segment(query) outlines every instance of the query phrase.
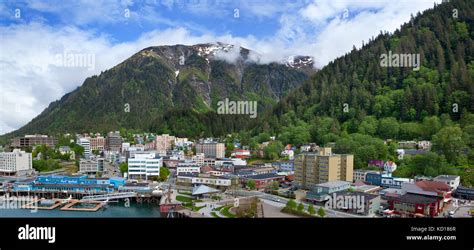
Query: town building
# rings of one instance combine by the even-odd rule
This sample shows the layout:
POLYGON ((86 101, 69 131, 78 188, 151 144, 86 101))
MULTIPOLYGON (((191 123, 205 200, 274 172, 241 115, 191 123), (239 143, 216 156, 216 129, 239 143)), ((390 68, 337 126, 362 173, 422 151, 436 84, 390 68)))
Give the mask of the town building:
POLYGON ((353 181, 353 166, 354 156, 347 154, 333 154, 330 148, 320 148, 318 152, 313 152, 303 153, 296 156, 294 162, 295 184, 304 189, 310 189, 320 183, 339 180, 351 182, 353 181))
POLYGON ((60 146, 59 148, 59 152, 62 156, 63 155, 69 154, 70 156, 70 160, 75 160, 75 152, 68 146, 60 146))
POLYGON ((13 152, 0 152, 0 175, 7 176, 19 176, 30 175, 34 173, 32 165, 32 154, 24 152, 19 149, 14 149, 13 152))
POLYGON ((176 137, 174 141, 174 145, 175 147, 184 148, 189 146, 193 143, 189 141, 188 142, 188 138, 182 138, 176 137))
POLYGON ((255 182, 255 186, 257 190, 263 189, 269 184, 274 181, 280 182, 284 182, 285 180, 285 176, 279 175, 272 173, 267 173, 263 174, 251 175, 246 176, 241 179, 242 184, 246 184, 248 180, 254 180, 255 182))
POLYGON ((117 152, 121 152, 121 149, 123 140, 118 131, 114 132, 109 132, 106 139, 106 150, 111 151, 117 152))
POLYGON ((91 150, 93 150, 104 151, 105 149, 106 143, 106 139, 102 136, 98 136, 88 139, 90 140, 91 150))
POLYGON ((176 174, 178 175, 182 173, 187 173, 185 174, 192 173, 200 173, 201 169, 201 167, 196 165, 180 166, 178 163, 178 167, 176 169, 176 174))
POLYGON ((470 188, 461 186, 458 186, 453 195, 455 197, 460 199, 473 200, 474 200, 474 188, 470 188))
POLYGON ((381 200, 379 195, 362 192, 355 191, 351 192, 345 191, 339 191, 341 192, 336 192, 329 196, 329 201, 326 201, 325 205, 331 209, 340 210, 345 212, 358 214, 368 216, 372 216, 378 214, 380 210, 380 204, 381 200), (342 207, 338 206, 342 203, 342 207))
POLYGON ((239 158, 244 159, 250 158, 251 157, 251 153, 250 150, 247 150, 238 149, 234 150, 231 154, 231 157, 239 158))
POLYGON ((84 148, 84 157, 85 159, 89 159, 90 158, 92 154, 91 145, 89 139, 85 138, 79 138, 78 143, 76 143, 84 148))
POLYGON ((369 193, 374 194, 379 194, 379 191, 383 189, 379 186, 371 185, 364 184, 366 183, 359 181, 358 182, 354 182, 351 187, 352 190, 359 192, 369 193))
POLYGON ((47 176, 39 176, 29 179, 26 181, 17 182, 13 184, 13 191, 33 191, 52 192, 97 194, 112 193, 117 191, 119 187, 125 184, 125 180, 119 177, 105 178, 90 178, 85 175, 79 176, 53 175, 47 176))
POLYGON ((365 180, 366 183, 387 188, 401 188, 403 183, 414 183, 414 180, 409 178, 402 178, 394 177, 389 174, 385 173, 373 172, 367 172, 365 180))
POLYGON ((152 177, 159 176, 160 169, 163 165, 163 158, 158 156, 154 153, 144 153, 139 154, 135 154, 135 157, 128 159, 128 179, 142 179, 147 180, 152 177))
POLYGON ((283 157, 288 157, 289 160, 293 160, 294 158, 294 151, 291 149, 286 149, 282 151, 280 155, 283 157))
POLYGON ((175 142, 175 136, 171 136, 168 134, 164 134, 156 136, 155 140, 156 146, 156 150, 159 154, 164 155, 166 155, 166 152, 172 149, 173 145, 175 142))
POLYGON ((212 142, 206 142, 202 143, 197 143, 196 146, 196 153, 204 153, 205 157, 220 158, 224 158, 225 156, 225 147, 224 143, 212 142))
POLYGON ((440 175, 432 179, 435 181, 442 182, 450 186, 451 188, 451 190, 456 190, 460 184, 460 176, 448 175, 440 175))
POLYGON ((173 160, 185 160, 186 158, 186 157, 183 150, 173 150, 172 149, 171 154, 169 158, 173 160))
POLYGON ((388 201, 389 205, 389 213, 398 215, 401 217, 434 217, 438 215, 443 210, 440 206, 440 200, 434 197, 414 194, 408 193, 398 196, 390 197, 388 201))
POLYGON ((123 153, 127 151, 129 151, 129 150, 131 146, 132 145, 128 142, 122 142, 121 148, 121 152, 123 153))
POLYGON ((153 191, 148 183, 139 182, 141 183, 137 183, 131 182, 133 183, 127 183, 119 187, 118 191, 121 192, 127 192, 146 193, 150 193, 153 191))
POLYGON ((47 147, 54 148, 58 142, 57 138, 51 137, 46 136, 48 135, 26 135, 23 137, 19 137, 12 139, 10 147, 13 148, 18 148, 23 149, 32 148, 36 145, 46 145, 47 147))
POLYGON ((222 158, 224 159, 215 160, 214 166, 218 167, 223 166, 234 166, 236 165, 243 166, 247 165, 247 161, 245 159, 237 158, 222 158))
POLYGON ((274 167, 279 171, 282 172, 293 172, 294 170, 294 165, 293 161, 280 161, 276 162, 273 162, 272 165, 274 167))
POLYGON ((103 158, 97 158, 93 159, 81 159, 79 163, 79 173, 85 174, 88 175, 95 175, 101 173, 103 173, 105 168, 105 163, 103 158))
POLYGON ((182 172, 182 173, 178 174, 176 180, 178 184, 183 184, 192 185, 194 186, 203 184, 208 185, 210 185, 218 187, 228 187, 232 185, 232 180, 223 176, 213 176, 209 174, 190 173, 186 173, 182 172))
POLYGON ((205 154, 203 153, 197 153, 196 155, 192 156, 192 160, 195 164, 199 166, 203 166, 204 164, 205 154))
POLYGON ((444 183, 435 181, 421 181, 414 183, 402 183, 402 190, 408 193, 412 194, 428 196, 437 198, 441 201, 438 207, 442 208, 446 205, 452 201, 452 192, 450 186, 444 183))
POLYGON ((346 181, 335 180, 337 181, 333 181, 322 183, 317 184, 313 186, 311 190, 309 190, 306 194, 306 200, 310 202, 323 202, 327 200, 332 193, 334 193, 347 190, 351 187, 351 183, 346 181))
POLYGON ((356 182, 360 181, 364 182, 366 181, 366 177, 368 173, 373 173, 378 174, 379 172, 374 170, 370 170, 356 169, 353 173, 353 181, 356 182))
POLYGON ((208 157, 204 159, 204 165, 213 166, 215 166, 216 160, 215 158, 208 158, 208 157))
POLYGON ((168 168, 177 168, 179 161, 177 160, 172 159, 168 159, 164 157, 163 158, 164 167, 165 166, 168 168))

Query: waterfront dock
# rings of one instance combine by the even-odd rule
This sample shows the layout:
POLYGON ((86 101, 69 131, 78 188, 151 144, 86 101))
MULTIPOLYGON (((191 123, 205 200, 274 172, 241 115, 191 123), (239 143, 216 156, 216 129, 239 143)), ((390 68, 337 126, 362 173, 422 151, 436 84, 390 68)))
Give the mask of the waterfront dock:
POLYGON ((93 212, 97 211, 101 208, 103 207, 103 202, 97 201, 88 201, 86 202, 73 199, 75 200, 72 200, 66 205, 62 208, 61 209, 61 210, 66 211, 84 211, 93 212), (88 208, 90 207, 73 207, 82 204, 95 204, 95 206, 88 208))
POLYGON ((53 202, 48 206, 39 206, 39 203, 40 205, 43 200, 43 202, 47 200, 43 199, 35 199, 34 201, 23 206, 22 207, 22 208, 27 209, 39 209, 48 210, 52 210, 62 205, 63 204, 62 199, 58 199, 48 200, 53 202))

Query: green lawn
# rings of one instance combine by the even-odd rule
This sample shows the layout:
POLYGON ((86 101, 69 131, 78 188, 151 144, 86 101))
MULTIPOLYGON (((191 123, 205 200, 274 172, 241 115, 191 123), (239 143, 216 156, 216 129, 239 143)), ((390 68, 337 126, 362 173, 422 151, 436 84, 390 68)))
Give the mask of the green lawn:
POLYGON ((181 202, 186 203, 192 202, 193 199, 189 197, 181 195, 177 195, 176 198, 176 200, 181 202))
POLYGON ((215 213, 217 212, 211 212, 211 216, 215 218, 221 218, 215 213))
POLYGON ((231 206, 226 206, 221 210, 221 214, 229 218, 235 218, 235 215, 230 212, 229 209, 233 207, 231 206))
POLYGON ((196 212, 205 207, 206 207, 204 204, 203 206, 200 206, 198 207, 195 206, 192 208, 194 212, 195 210, 196 212))
POLYGON ((183 191, 178 191, 179 195, 180 194, 191 196, 193 194, 191 192, 183 191))
POLYGON ((212 209, 215 211, 219 211, 225 206, 219 206, 219 207, 212 209))

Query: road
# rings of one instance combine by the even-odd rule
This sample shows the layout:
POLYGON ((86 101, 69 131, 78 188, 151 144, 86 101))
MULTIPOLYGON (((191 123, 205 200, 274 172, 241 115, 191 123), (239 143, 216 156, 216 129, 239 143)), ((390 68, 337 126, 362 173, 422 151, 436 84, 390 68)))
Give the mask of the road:
POLYGON ((451 207, 450 210, 454 211, 454 215, 452 217, 456 218, 465 217, 471 218, 472 217, 469 213, 470 209, 474 209, 474 202, 472 201, 456 199, 454 199, 454 202, 451 207), (458 202, 461 201, 463 202, 458 202))
POLYGON ((104 166, 105 169, 103 170, 105 171, 103 175, 103 177, 122 177, 122 175, 117 165, 111 163, 107 161, 105 161, 104 166))

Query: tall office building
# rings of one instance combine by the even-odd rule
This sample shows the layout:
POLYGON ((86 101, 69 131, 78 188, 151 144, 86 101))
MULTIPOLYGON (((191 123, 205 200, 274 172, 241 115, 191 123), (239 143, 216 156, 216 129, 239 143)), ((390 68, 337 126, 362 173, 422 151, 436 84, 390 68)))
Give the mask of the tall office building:
POLYGON ((108 135, 106 139, 106 147, 108 151, 111 151, 120 152, 121 150, 123 140, 119 132, 109 132, 108 135))
POLYGON ((97 136, 93 138, 90 138, 91 150, 97 150, 101 151, 105 150, 106 139, 102 136, 97 136))
POLYGON ((172 147, 175 142, 175 136, 171 136, 167 134, 164 134, 156 136, 155 140, 156 144, 156 151, 160 154, 165 156, 167 151, 172 149, 172 147))
POLYGON ((0 153, 0 175, 13 176, 17 176, 27 174, 34 172, 32 166, 32 153, 27 153, 18 149, 14 149, 13 152, 4 152, 0 153))
POLYGON ((205 157, 222 158, 226 157, 225 156, 225 147, 224 143, 210 142, 207 142, 203 143, 197 143, 196 146, 196 154, 204 153, 205 157))
POLYGON ((92 153, 90 140, 85 138, 79 138, 78 143, 76 143, 84 148, 84 158, 89 159, 92 153))
POLYGON ((128 179, 140 179, 147 180, 154 176, 159 176, 160 167, 164 166, 163 165, 163 158, 159 157, 155 153, 143 152, 139 152, 141 153, 136 153, 134 157, 128 159, 128 179))
POLYGON ((59 140, 53 137, 49 137, 46 135, 38 135, 34 134, 36 135, 26 135, 23 137, 19 137, 12 139, 10 146, 13 148, 18 148, 25 149, 31 147, 31 148, 36 145, 45 145, 51 148, 54 148, 58 141, 59 140))
POLYGON ((294 161, 295 183, 303 188, 309 189, 313 188, 316 184, 339 180, 353 182, 353 155, 345 154, 333 154, 331 148, 321 148, 316 152, 308 152, 297 155, 294 161))

